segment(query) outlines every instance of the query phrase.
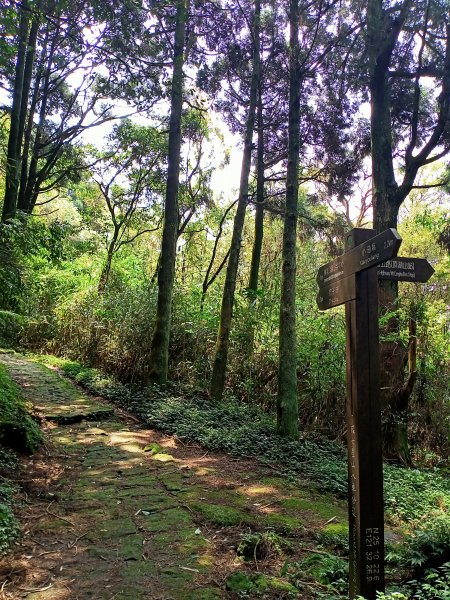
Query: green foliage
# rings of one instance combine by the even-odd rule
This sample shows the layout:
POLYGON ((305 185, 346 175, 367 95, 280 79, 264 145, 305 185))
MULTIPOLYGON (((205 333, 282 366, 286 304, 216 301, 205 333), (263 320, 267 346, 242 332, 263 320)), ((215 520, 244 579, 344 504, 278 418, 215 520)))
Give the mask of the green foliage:
POLYGON ((17 221, 13 221, 6 224, 0 224, 0 309, 9 310, 16 310, 21 300, 22 288, 22 267, 20 257, 20 245, 23 240, 21 234, 20 223, 17 221))
POLYGON ((57 331, 51 343, 51 348, 61 352, 66 352, 74 358, 116 373, 124 380, 145 379, 148 366, 147 362, 151 340, 151 331, 153 326, 155 289, 140 284, 132 291, 116 272, 111 279, 107 292, 99 295, 96 289, 87 288, 76 297, 69 296, 66 302, 62 300, 55 312, 57 331))
POLYGON ((0 346, 15 347, 18 345, 21 333, 27 320, 24 316, 8 311, 0 310, 0 346))
POLYGON ((348 589, 348 561, 340 557, 332 555, 323 555, 313 554, 299 562, 290 565, 289 570, 289 580, 295 585, 299 587, 301 582, 311 576, 321 584, 328 587, 330 595, 325 597, 333 597, 332 593, 338 593, 337 598, 341 595, 345 595, 348 589))
POLYGON ((427 520, 421 523, 420 527, 405 536, 404 541, 387 554, 387 560, 402 567, 404 567, 418 575, 422 574, 426 569, 433 567, 438 567, 450 561, 450 518, 447 514, 427 520))
POLYGON ((0 365, 0 443, 19 452, 26 452, 31 453, 35 451, 42 442, 42 434, 37 424, 29 415, 24 401, 21 396, 20 389, 8 376, 6 369, 3 365, 0 365))
POLYGON ((435 516, 450 511, 450 481, 437 469, 420 471, 416 469, 403 469, 391 466, 385 466, 384 473, 385 486, 384 497, 387 517, 394 523, 405 522, 418 522, 425 516, 435 516))
POLYGON ((412 580, 408 582, 407 587, 408 588, 411 600, 448 600, 450 592, 450 562, 448 562, 437 569, 427 569, 421 580, 412 580))
MULTIPOLYGON (((437 569, 427 569, 421 580, 409 580, 405 585, 400 586, 398 590, 385 593, 377 593, 377 600, 448 600, 450 588, 450 563, 446 563, 437 569)), ((365 600, 361 596, 356 600, 365 600)))
MULTIPOLYGON (((20 531, 18 522, 12 512, 11 508, 8 504, 0 503, 0 556, 7 553, 11 545, 19 536, 20 531)), ((0 487, 0 493, 2 491, 0 487)))

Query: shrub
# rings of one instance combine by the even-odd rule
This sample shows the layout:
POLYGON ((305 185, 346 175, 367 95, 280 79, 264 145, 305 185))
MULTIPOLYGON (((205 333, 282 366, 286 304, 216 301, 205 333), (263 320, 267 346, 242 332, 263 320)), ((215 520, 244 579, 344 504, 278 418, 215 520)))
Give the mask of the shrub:
POLYGON ((0 345, 11 347, 15 347, 18 345, 20 336, 27 319, 23 316, 10 311, 0 310, 0 345))

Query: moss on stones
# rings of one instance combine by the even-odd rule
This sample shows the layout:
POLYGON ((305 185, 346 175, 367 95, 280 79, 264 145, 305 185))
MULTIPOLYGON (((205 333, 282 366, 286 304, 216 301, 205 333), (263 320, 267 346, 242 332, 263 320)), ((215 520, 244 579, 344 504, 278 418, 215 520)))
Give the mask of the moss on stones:
POLYGON ((201 514, 201 516, 215 525, 220 527, 237 526, 243 523, 248 523, 253 520, 243 512, 232 507, 218 504, 195 503, 190 506, 197 512, 201 514))
POLYGON ((276 532, 281 533, 286 533, 288 534, 303 528, 303 522, 301 518, 296 517, 289 515, 278 513, 273 513, 263 517, 265 522, 266 527, 273 528, 276 532))

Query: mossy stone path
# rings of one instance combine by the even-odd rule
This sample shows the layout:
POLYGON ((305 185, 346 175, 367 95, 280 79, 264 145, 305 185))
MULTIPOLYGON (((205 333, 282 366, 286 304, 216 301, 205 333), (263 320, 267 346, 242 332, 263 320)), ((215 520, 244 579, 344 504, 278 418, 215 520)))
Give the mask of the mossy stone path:
POLYGON ((44 422, 47 446, 25 464, 30 477, 20 514, 23 524, 23 540, 16 554, 8 559, 11 569, 3 587, 4 598, 25 598, 29 600, 114 600, 207 600, 239 597, 227 583, 239 571, 257 570, 259 579, 267 575, 261 592, 246 597, 271 598, 292 598, 292 587, 277 576, 284 558, 275 556, 258 564, 244 565, 237 557, 236 548, 243 533, 270 530, 288 538, 297 555, 308 542, 305 531, 313 526, 325 530, 329 521, 346 523, 345 506, 325 497, 319 497, 309 488, 300 489, 252 462, 206 453, 199 447, 185 445, 154 430, 145 429, 135 418, 120 412, 99 398, 91 397, 50 369, 14 354, 1 354, 0 358, 44 422))

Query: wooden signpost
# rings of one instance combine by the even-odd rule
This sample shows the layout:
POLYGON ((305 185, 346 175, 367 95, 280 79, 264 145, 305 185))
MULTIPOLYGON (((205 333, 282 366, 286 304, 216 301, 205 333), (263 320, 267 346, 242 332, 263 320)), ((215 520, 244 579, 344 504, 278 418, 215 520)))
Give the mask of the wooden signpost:
POLYGON ((377 591, 384 591, 384 519, 381 423, 378 312, 378 279, 426 282, 434 271, 425 259, 395 258, 402 240, 395 229, 389 229, 376 236, 374 230, 355 228, 347 236, 345 254, 319 268, 317 276, 319 291, 317 298, 318 307, 323 310, 345 303, 346 307, 347 418, 349 498, 349 543, 350 547, 349 568, 349 598, 353 599, 360 595, 369 600, 375 600, 377 591))

